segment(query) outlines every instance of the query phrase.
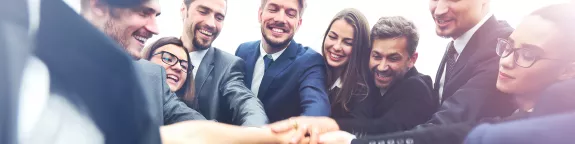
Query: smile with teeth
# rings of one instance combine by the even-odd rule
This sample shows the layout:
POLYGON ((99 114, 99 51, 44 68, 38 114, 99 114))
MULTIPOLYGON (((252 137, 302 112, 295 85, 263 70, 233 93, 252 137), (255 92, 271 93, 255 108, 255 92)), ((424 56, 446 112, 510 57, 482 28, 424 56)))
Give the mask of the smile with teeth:
POLYGON ((451 20, 437 20, 438 23, 441 24, 447 23, 453 21, 451 20))
POLYGON ((341 60, 339 59, 343 58, 343 56, 337 55, 333 53, 330 52, 330 57, 334 60, 341 60))
POLYGON ((145 43, 146 42, 148 38, 146 38, 141 36, 135 35, 132 36, 138 41, 142 43, 145 43))
POLYGON ((382 79, 386 80, 391 78, 391 76, 390 75, 379 72, 374 73, 376 74, 376 76, 380 79, 382 79))
POLYGON ((276 28, 272 28, 272 31, 279 33, 283 33, 286 32, 282 29, 276 28))
POLYGON ((212 36, 213 34, 213 33, 206 30, 205 30, 202 29, 198 31, 203 34, 208 36, 212 36))
POLYGON ((173 80, 174 82, 178 82, 179 81, 179 77, 174 75, 169 74, 168 76, 167 74, 167 78, 173 80))

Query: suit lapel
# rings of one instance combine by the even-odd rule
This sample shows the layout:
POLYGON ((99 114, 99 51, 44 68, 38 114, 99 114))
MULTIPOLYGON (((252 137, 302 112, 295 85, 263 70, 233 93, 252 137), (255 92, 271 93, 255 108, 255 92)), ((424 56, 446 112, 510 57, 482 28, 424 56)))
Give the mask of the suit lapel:
POLYGON ((297 55, 297 52, 299 48, 298 44, 293 40, 292 40, 289 45, 281 56, 275 61, 271 64, 269 68, 265 71, 264 76, 260 85, 259 91, 258 95, 265 97, 268 89, 271 84, 276 77, 278 75, 286 69, 292 64, 294 59, 297 55))
POLYGON ((252 49, 248 49, 247 53, 250 55, 247 57, 246 58, 246 63, 247 67, 246 72, 246 80, 245 78, 246 85, 248 88, 252 88, 251 87, 253 76, 255 65, 260 54, 259 50, 261 41, 257 41, 259 42, 255 42, 253 45, 249 45, 248 48, 254 48, 252 49))
POLYGON ((208 77, 212 71, 214 67, 215 48, 209 48, 201 63, 199 67, 198 71, 196 75, 196 80, 197 80, 195 88, 196 88, 196 93, 194 94, 198 95, 201 93, 203 86, 205 83, 208 77))
POLYGON ((492 37, 488 35, 487 35, 489 30, 498 25, 498 23, 494 16, 491 16, 473 35, 470 40, 466 45, 463 51, 455 64, 453 71, 452 77, 458 74, 465 66, 466 65, 468 60, 474 55, 477 50, 477 49, 482 48, 484 40, 487 37, 492 37))

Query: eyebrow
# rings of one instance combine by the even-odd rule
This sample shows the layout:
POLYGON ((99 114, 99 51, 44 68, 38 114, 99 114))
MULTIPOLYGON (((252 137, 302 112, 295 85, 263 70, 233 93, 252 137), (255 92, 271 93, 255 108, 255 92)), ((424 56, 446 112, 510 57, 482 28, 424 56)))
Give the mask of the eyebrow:
POLYGON ((338 36, 338 34, 332 31, 330 31, 330 33, 335 35, 338 36))

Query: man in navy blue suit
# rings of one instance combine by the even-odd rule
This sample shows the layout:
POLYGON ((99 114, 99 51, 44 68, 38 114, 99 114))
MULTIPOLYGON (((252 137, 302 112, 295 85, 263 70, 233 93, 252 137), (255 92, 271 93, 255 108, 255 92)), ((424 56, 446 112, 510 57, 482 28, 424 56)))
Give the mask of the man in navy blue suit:
POLYGON ((330 112, 330 107, 325 82, 325 64, 322 56, 310 48, 297 43, 292 39, 301 24, 301 19, 305 6, 305 0, 264 0, 260 6, 258 19, 261 25, 261 28, 263 40, 254 41, 241 44, 237 50, 235 55, 246 61, 246 76, 245 83, 251 90, 263 103, 270 122, 274 122, 296 116, 329 116, 330 112))

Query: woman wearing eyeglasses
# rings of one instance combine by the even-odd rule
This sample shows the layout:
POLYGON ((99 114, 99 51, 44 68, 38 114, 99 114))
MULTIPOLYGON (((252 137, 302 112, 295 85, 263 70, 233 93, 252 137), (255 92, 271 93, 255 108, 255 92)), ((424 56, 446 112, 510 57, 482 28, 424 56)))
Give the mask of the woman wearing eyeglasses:
POLYGON ((189 106, 194 104, 189 103, 194 101, 194 83, 192 74, 193 66, 189 63, 190 59, 188 50, 183 47, 181 40, 175 37, 165 37, 161 38, 152 44, 146 47, 142 51, 142 58, 162 66, 166 72, 166 81, 172 92, 175 92, 178 97, 183 98, 188 105, 189 106))

